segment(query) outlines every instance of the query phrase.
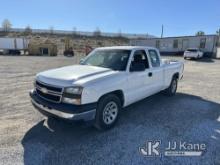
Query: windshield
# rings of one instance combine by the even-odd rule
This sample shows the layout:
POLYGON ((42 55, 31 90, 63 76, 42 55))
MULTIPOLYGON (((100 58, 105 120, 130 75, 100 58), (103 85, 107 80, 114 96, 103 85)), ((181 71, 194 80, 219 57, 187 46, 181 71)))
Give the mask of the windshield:
POLYGON ((131 52, 130 50, 114 50, 110 49, 112 50, 97 50, 93 52, 92 53, 91 55, 82 62, 80 63, 83 65, 88 65, 101 67, 108 68, 114 70, 122 71, 126 70, 127 63, 131 52))
POLYGON ((187 51, 192 52, 197 52, 199 50, 197 49, 187 49, 187 51))

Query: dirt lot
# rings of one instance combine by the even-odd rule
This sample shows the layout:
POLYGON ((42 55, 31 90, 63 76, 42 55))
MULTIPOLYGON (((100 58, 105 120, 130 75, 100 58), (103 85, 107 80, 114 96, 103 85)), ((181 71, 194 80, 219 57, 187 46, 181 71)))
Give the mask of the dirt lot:
MULTIPOLYGON (((158 94, 148 98, 125 109, 120 119, 115 128, 106 132, 100 132, 92 127, 87 127, 79 125, 71 124, 55 120, 47 120, 31 106, 28 92, 33 86, 32 84, 36 73, 51 68, 73 64, 75 63, 74 58, 58 57, 20 57, 0 56, 0 158, 0 164, 88 164, 182 164, 220 164, 220 60, 212 60, 186 61, 184 79, 179 83, 178 94, 171 98, 158 94), (142 156, 139 152, 139 147, 144 146, 146 140, 162 140, 162 150, 169 141, 185 141, 189 143, 206 143, 206 152, 201 157, 152 157, 150 158, 142 156)), ((182 60, 179 56, 177 59, 182 60)))

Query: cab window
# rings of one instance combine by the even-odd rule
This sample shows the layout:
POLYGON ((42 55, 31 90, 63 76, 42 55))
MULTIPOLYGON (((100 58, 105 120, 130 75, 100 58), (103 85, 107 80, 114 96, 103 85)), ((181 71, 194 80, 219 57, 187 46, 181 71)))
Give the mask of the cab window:
POLYGON ((149 68, 149 64, 145 50, 138 50, 134 52, 134 54, 131 64, 131 68, 133 65, 144 64, 145 69, 149 68))
POLYGON ((150 59, 151 61, 152 67, 159 67, 160 65, 160 59, 158 54, 156 50, 148 50, 150 59))

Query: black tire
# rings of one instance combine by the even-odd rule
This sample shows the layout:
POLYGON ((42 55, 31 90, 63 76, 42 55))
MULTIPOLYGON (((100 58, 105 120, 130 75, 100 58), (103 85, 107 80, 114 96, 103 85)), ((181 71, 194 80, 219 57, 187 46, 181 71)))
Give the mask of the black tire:
POLYGON ((95 124, 94 125, 97 129, 102 130, 106 130, 112 128, 116 123, 119 117, 119 114, 122 107, 120 99, 115 95, 113 94, 109 94, 107 95, 102 97, 98 103, 97 109, 96 112, 95 124), (117 113, 115 117, 113 118, 111 115, 107 114, 104 115, 105 112, 109 110, 107 110, 108 108, 106 107, 110 105, 113 104, 113 107, 117 106, 117 113), (110 122, 110 118, 113 119, 111 123, 108 124, 106 123, 107 119, 108 117, 110 122), (110 115, 108 116, 106 118, 106 115, 110 115))
POLYGON ((176 94, 178 83, 178 78, 174 77, 173 77, 169 87, 163 92, 168 96, 174 96, 176 94))

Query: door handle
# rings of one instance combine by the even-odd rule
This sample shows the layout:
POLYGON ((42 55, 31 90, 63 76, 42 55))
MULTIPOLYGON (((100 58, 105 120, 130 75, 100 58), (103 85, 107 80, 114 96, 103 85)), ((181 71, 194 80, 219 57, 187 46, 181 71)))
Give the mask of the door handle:
POLYGON ((148 74, 149 77, 152 77, 153 75, 152 71, 151 73, 150 71, 148 74))

